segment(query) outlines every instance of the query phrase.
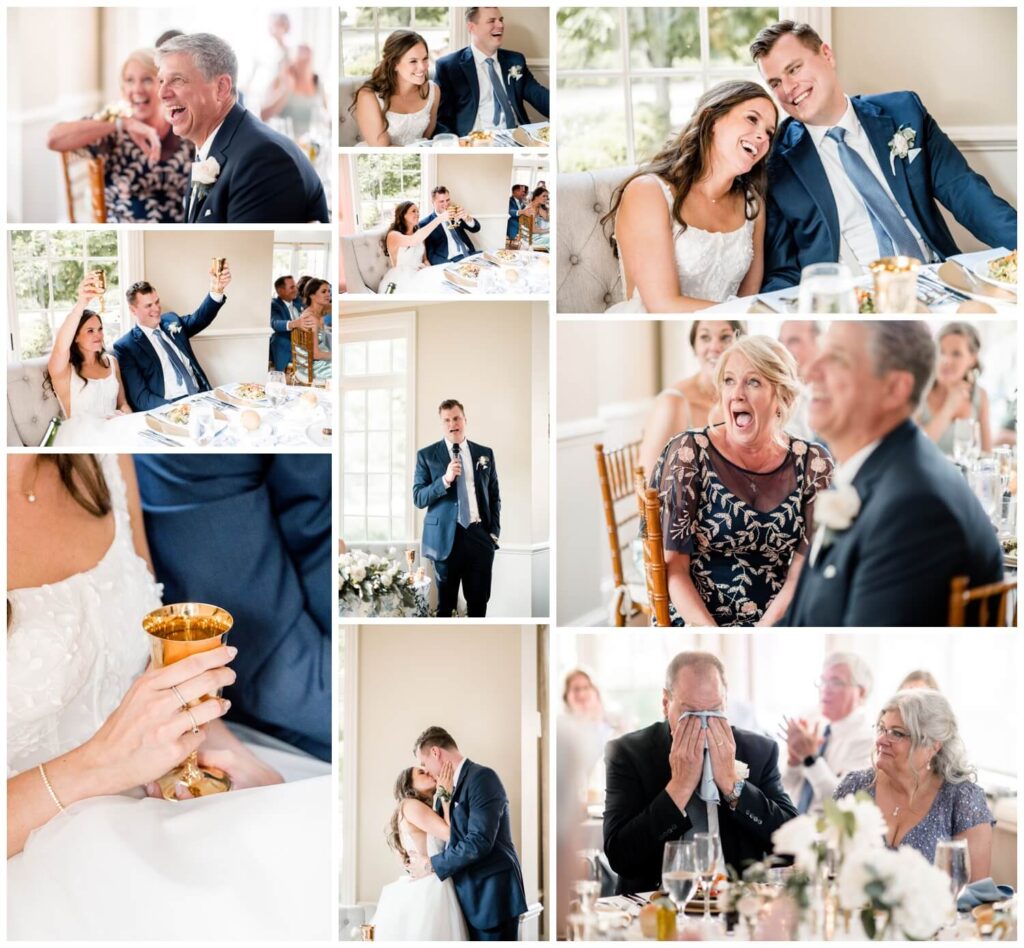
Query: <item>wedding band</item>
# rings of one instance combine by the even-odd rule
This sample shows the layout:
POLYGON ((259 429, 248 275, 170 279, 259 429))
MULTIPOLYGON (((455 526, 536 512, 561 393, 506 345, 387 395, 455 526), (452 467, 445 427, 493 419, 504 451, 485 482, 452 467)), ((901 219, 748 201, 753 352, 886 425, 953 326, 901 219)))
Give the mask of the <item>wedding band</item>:
POLYGON ((185 700, 176 686, 172 685, 171 689, 180 702, 182 709, 188 710, 188 704, 185 700))
POLYGON ((716 741, 716 746, 722 746, 724 742, 722 741, 716 741))
POLYGON ((188 715, 190 719, 192 726, 192 732, 195 736, 199 734, 199 727, 197 722, 190 708, 186 706, 184 709, 188 715))

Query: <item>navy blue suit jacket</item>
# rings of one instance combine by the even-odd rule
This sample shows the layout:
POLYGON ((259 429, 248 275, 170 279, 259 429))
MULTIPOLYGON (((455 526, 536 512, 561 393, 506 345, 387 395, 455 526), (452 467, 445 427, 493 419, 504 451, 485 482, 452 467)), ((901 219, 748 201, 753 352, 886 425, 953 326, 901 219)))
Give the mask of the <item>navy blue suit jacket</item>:
MULTIPOLYGON (((169 403, 164 394, 164 376, 161 362, 153 346, 138 325, 114 342, 114 353, 119 362, 127 399, 133 411, 146 411, 169 403)), ((172 312, 161 315, 160 325, 180 351, 183 359, 191 365, 197 380, 208 389, 212 387, 192 349, 189 339, 210 325, 226 301, 226 297, 217 303, 208 294, 192 315, 180 316, 172 312), (170 328, 180 324, 181 330, 172 333, 170 328)))
POLYGON ((852 481, 861 501, 861 509, 849 529, 835 533, 831 545, 820 550, 813 565, 809 556, 803 567, 794 596, 782 624, 792 626, 947 626, 951 578, 967 574, 972 586, 1003 579, 1002 551, 992 526, 961 472, 911 420, 905 421, 886 436, 866 460, 852 481))
POLYGON ((236 102, 225 118, 213 141, 209 156, 216 159, 220 166, 219 175, 196 207, 192 207, 191 187, 185 197, 186 222, 205 223, 287 223, 330 222, 323 184, 307 157, 293 141, 270 128, 236 102))
POLYGON ((450 812, 450 837, 445 850, 430 858, 433 869, 440 881, 452 877, 460 906, 470 925, 479 929, 495 928, 510 919, 519 917, 527 908, 521 868, 511 835, 508 798, 500 779, 493 770, 466 759, 454 790, 450 812))
MULTIPOLYGON (((419 450, 417 454, 413 488, 414 505, 420 509, 427 509, 423 527, 422 556, 434 561, 446 561, 452 549, 458 515, 457 487, 455 483, 446 488, 443 478, 450 460, 446 443, 443 439, 434 444, 419 450)), ((500 492, 492 449, 467 441, 463 442, 461 449, 464 467, 467 452, 472 460, 478 510, 484 529, 495 539, 500 535, 500 492)))
MULTIPOLYGON (((611 866, 619 876, 617 892, 624 894, 660 888, 664 842, 681 838, 693 825, 685 812, 681 812, 665 789, 672 775, 669 760, 671 737, 667 722, 663 720, 610 742, 606 745, 606 798, 603 823, 604 848, 611 866)), ((797 815, 797 810, 783 788, 778 762, 778 746, 774 740, 733 727, 737 759, 747 764, 750 772, 734 810, 724 803, 718 805, 719 828, 725 862, 739 873, 750 860, 760 860, 773 851, 771 836, 777 828, 797 815)))
POLYGON ((145 525, 157 579, 164 584, 164 602, 199 601, 221 605, 235 618, 228 642, 239 649, 232 666, 237 673, 237 682, 224 691, 232 703, 228 716, 330 761, 331 745, 331 637, 332 615, 331 488, 330 457, 319 455, 276 454, 266 455, 226 454, 166 455, 150 454, 135 457, 145 525))
POLYGON ((269 359, 275 370, 284 371, 291 360, 291 337, 287 324, 299 315, 286 301, 276 296, 272 299, 271 306, 270 324, 273 330, 269 346, 269 359))
POLYGON ((515 239, 519 233, 519 219, 520 208, 518 202, 514 197, 510 197, 509 202, 509 218, 507 223, 506 236, 510 239, 515 239))
MULTIPOLYGON (((447 239, 444 233, 445 224, 437 228, 426 238, 425 245, 428 260, 431 265, 440 265, 448 262, 448 248, 447 239)), ((459 221, 455 229, 460 233, 470 249, 466 256, 477 251, 469 235, 471 233, 478 233, 481 227, 480 222, 475 220, 472 226, 463 221, 459 221)), ((434 220, 437 215, 434 211, 419 223, 419 227, 422 228, 434 220)))
MULTIPOLYGON (((972 170, 914 92, 895 92, 851 98, 853 107, 871 143, 887 181, 901 209, 934 252, 942 259, 960 252, 935 202, 939 202, 975 237, 993 247, 1017 248, 1017 214, 1013 207, 993 193, 986 179, 972 170), (916 130, 915 148, 922 149, 913 162, 897 158, 891 166, 889 142, 901 126, 916 130)), ((818 152, 803 123, 788 118, 781 128, 768 160, 768 189, 764 292, 798 284, 802 267, 813 263, 839 260, 840 234, 836 203, 818 152)))
MULTIPOLYGON (((435 132, 451 132, 464 137, 474 128, 479 107, 480 91, 472 49, 468 46, 440 58, 436 63, 435 77, 441 93, 437 119, 438 127, 435 132)), ((549 91, 532 76, 523 55, 517 52, 499 49, 497 54, 509 99, 515 111, 518 124, 526 124, 530 122, 524 103, 529 103, 546 118, 549 113, 549 91), (518 66, 521 74, 519 78, 511 78, 509 69, 518 66)))

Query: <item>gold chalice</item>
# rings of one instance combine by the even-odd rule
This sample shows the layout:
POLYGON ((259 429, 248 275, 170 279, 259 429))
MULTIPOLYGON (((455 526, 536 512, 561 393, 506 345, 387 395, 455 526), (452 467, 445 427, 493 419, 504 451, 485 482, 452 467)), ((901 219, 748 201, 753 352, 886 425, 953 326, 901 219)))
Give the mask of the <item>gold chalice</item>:
MULTIPOLYGON (((149 635, 153 667, 163 667, 185 659, 192 655, 217 648, 225 643, 227 634, 233 625, 233 616, 218 606, 202 603, 186 602, 168 605, 147 614, 142 621, 144 631, 149 635)), ((198 766, 197 752, 192 752, 181 765, 157 780, 165 799, 173 800, 204 796, 229 790, 232 784, 227 774, 216 768, 198 766)), ((191 703, 189 707, 214 696, 208 695, 191 703)))
POLYGON ((98 314, 105 314, 105 306, 104 295, 107 289, 105 272, 101 269, 96 269, 92 272, 94 276, 97 289, 99 290, 98 303, 98 314))
POLYGON ((211 260, 210 274, 216 278, 221 275, 227 263, 226 258, 220 257, 212 257, 211 260))

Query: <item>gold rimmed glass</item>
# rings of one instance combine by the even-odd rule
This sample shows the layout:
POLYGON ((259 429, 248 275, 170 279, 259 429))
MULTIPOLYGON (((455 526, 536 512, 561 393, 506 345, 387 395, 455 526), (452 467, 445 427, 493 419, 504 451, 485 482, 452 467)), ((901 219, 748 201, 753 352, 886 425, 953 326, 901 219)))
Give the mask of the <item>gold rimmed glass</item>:
POLYGON ((105 314, 105 293, 107 288, 105 271, 101 269, 96 269, 92 271, 95 278, 96 287, 99 292, 98 299, 98 314, 105 314))
MULTIPOLYGON (((233 616, 221 607, 204 603, 187 602, 167 605, 148 613, 141 622, 149 638, 153 667, 164 667, 185 659, 192 655, 215 649, 226 643, 227 634, 233 626, 233 616)), ((231 784, 229 776, 217 768, 199 766, 196 752, 192 752, 184 762, 157 781, 165 799, 173 800, 210 795, 230 790, 231 784)), ((216 695, 206 695, 188 704, 192 707, 216 695)))

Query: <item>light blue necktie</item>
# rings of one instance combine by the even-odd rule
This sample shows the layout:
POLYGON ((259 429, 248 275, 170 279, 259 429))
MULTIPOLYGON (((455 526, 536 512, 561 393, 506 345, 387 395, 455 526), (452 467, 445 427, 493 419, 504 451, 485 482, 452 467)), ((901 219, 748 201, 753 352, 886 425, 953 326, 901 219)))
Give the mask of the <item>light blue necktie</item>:
MULTIPOLYGON (((805 814, 809 812, 813 800, 814 792, 811 782, 805 778, 801 787, 800 797, 798 803, 798 813, 805 814)), ((823 741, 818 756, 823 758, 827 749, 831 733, 831 724, 825 726, 823 734, 823 741)))
POLYGON ((168 357, 175 374, 177 383, 184 385, 189 396, 195 394, 200 390, 190 370, 181 358, 174 345, 168 341, 161 330, 157 329, 154 333, 168 357))
POLYGON ((840 161, 850 180, 864 201, 877 239, 881 256, 891 256, 895 254, 918 258, 922 256, 922 250, 904 220, 898 207, 886 192, 861 156, 845 142, 846 129, 836 126, 829 130, 825 136, 837 143, 840 161))
POLYGON ((686 717, 696 717, 700 719, 702 729, 704 733, 704 753, 702 779, 697 792, 700 799, 708 803, 720 803, 719 791, 714 779, 713 771, 707 741, 708 720, 714 717, 726 719, 726 714, 722 712, 708 711, 687 712, 680 716, 680 721, 686 717))
POLYGON ((494 109, 492 121, 496 128, 502 125, 502 111, 505 116, 505 128, 510 129, 515 128, 518 124, 506 91, 496 71, 493 58, 484 59, 493 91, 494 109))
POLYGON ((465 465, 466 461, 463 455, 468 455, 468 452, 460 451, 459 457, 462 462, 462 469, 457 479, 458 516, 457 523, 465 529, 468 529, 470 522, 470 504, 466 476, 465 465))

